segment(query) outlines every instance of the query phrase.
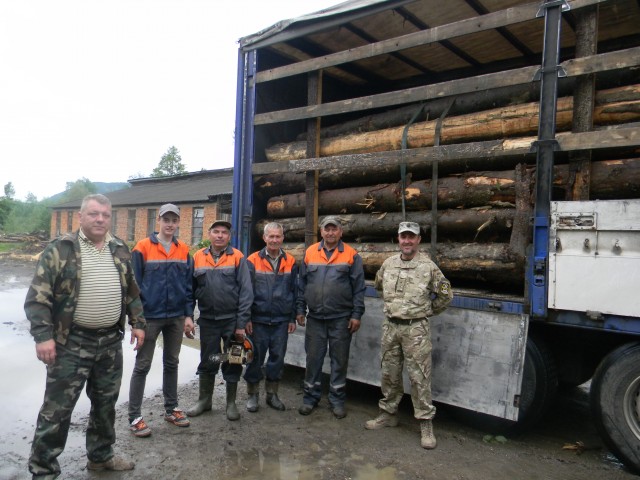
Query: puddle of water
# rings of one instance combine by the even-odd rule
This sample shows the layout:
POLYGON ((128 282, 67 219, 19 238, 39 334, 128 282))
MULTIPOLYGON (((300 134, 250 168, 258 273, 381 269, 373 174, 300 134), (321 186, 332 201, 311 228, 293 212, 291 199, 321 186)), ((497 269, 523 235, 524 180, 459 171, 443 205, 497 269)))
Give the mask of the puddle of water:
MULTIPOLYGON (((0 403, 6 411, 11 412, 11 422, 0 422, 0 459, 9 453, 12 457, 28 457, 31 442, 39 409, 43 399, 46 377, 46 367, 36 359, 34 342, 29 332, 29 323, 26 318, 23 308, 27 288, 0 291, 0 403)), ((66 448, 84 447, 84 428, 91 403, 84 392, 76 405, 72 418, 72 425, 66 448)), ((195 373, 199 360, 199 350, 184 344, 181 351, 179 367, 179 383, 186 383, 195 378, 195 373)), ((145 397, 149 397, 162 388, 162 341, 159 337, 153 363, 146 380, 145 397)), ((130 335, 129 332, 123 341, 124 372, 118 404, 128 402, 129 383, 135 360, 133 346, 129 344, 130 335)))
POLYGON ((255 480, 267 478, 271 480, 321 480, 328 469, 336 472, 344 471, 348 478, 355 480, 398 480, 396 468, 390 467, 378 468, 373 464, 364 462, 364 458, 354 456, 342 458, 334 454, 326 454, 319 457, 310 452, 304 452, 292 454, 266 450, 254 450, 242 451, 226 449, 225 458, 230 459, 233 464, 231 470, 237 470, 226 478, 241 478, 245 480, 255 480))

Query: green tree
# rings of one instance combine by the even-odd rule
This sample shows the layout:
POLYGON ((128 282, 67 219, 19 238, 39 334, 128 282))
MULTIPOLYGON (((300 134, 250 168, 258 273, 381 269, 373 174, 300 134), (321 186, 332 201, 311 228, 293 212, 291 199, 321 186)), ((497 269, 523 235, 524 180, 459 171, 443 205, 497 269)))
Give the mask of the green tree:
POLYGON ((97 193, 97 187, 91 181, 86 178, 76 180, 75 182, 67 182, 65 191, 61 199, 61 203, 64 202, 76 200, 80 200, 89 194, 97 193))
POLYGON ((182 159, 178 150, 175 146, 171 146, 162 157, 157 167, 152 171, 151 177, 164 177, 177 175, 187 173, 186 169, 182 161, 182 159))
POLYGON ((12 183, 13 182, 8 182, 8 183, 4 185, 4 196, 9 199, 13 199, 15 195, 15 189, 12 183))
POLYGON ((48 201, 38 202, 33 194, 27 195, 27 202, 18 201, 14 201, 12 209, 7 217, 4 227, 5 233, 30 233, 38 231, 49 231, 50 225, 50 213, 48 201))

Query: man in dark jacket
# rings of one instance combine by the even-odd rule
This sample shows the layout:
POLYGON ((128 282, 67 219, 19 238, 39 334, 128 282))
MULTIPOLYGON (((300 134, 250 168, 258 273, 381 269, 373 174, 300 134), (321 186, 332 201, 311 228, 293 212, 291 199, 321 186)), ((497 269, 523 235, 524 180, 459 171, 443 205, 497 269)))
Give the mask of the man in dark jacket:
POLYGON ((284 411, 285 407, 278 396, 278 386, 283 373, 285 357, 289 334, 296 330, 295 315, 295 300, 297 292, 297 268, 295 259, 281 248, 284 240, 283 226, 277 223, 269 223, 264 228, 263 239, 266 245, 263 249, 250 255, 247 260, 252 279, 254 296, 251 321, 247 323, 246 330, 253 340, 255 350, 254 359, 247 367, 244 377, 247 383, 248 398, 246 407, 249 412, 257 412, 259 407, 259 383, 263 377, 262 369, 267 353, 269 354, 265 369, 266 377, 265 387, 267 404, 277 410, 284 411))
POLYGON ((304 327, 306 318, 305 346, 306 356, 306 371, 305 375, 303 404, 299 409, 300 414, 309 415, 320 401, 322 367, 328 344, 331 367, 329 394, 330 407, 335 417, 340 419, 345 417, 346 382, 351 336, 360 328, 360 320, 364 312, 364 299, 365 285, 362 259, 353 248, 342 242, 342 225, 336 216, 329 216, 324 218, 320 225, 322 241, 307 248, 300 270, 299 291, 297 302, 297 323, 304 327))
POLYGON ((125 243, 110 234, 111 202, 102 194, 92 194, 83 199, 79 215, 80 231, 54 240, 45 249, 40 259, 25 301, 25 310, 36 345, 37 358, 48 366, 44 401, 39 413, 29 461, 29 469, 35 479, 55 479, 61 472, 57 458, 65 447, 73 410, 85 385, 91 406, 86 434, 87 470, 132 470, 134 463, 114 455, 113 448, 116 438, 114 424, 116 403, 122 379, 122 341, 127 315, 131 326, 131 342, 137 351, 144 344, 145 320, 131 262, 131 255, 125 243))
POLYGON ((178 206, 171 204, 165 204, 160 207, 158 217, 159 231, 138 242, 133 251, 133 262, 136 279, 140 287, 142 301, 147 322, 146 339, 144 346, 138 351, 130 383, 128 416, 130 432, 137 437, 145 437, 150 435, 151 431, 142 417, 141 409, 146 379, 152 364, 157 338, 162 332, 163 340, 163 390, 165 414, 163 419, 179 427, 188 427, 190 423, 184 412, 178 406, 178 396, 177 392, 179 356, 184 332, 193 339, 193 303, 192 286, 193 262, 187 245, 175 237, 180 221, 180 212, 178 206))
POLYGON ((215 377, 220 367, 226 384, 227 401, 226 413, 228 420, 238 420, 240 416, 236 404, 237 387, 242 371, 242 365, 223 362, 222 366, 209 360, 212 354, 221 353, 221 342, 226 350, 234 336, 237 341, 244 341, 245 327, 250 318, 251 307, 253 302, 253 291, 247 262, 242 253, 229 245, 231 234, 231 224, 223 220, 215 220, 208 230, 211 246, 198 251, 194 256, 194 272, 193 291, 200 313, 198 324, 200 328, 200 362, 197 372, 199 376, 199 401, 186 413, 190 416, 196 416, 212 409, 212 397, 215 377))

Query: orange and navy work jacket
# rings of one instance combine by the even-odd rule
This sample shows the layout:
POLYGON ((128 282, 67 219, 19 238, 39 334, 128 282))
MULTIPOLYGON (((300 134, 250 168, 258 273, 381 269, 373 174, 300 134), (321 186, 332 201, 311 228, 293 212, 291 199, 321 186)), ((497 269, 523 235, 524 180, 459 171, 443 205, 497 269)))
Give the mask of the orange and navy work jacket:
POLYGON ((362 259, 354 249, 340 240, 329 259, 325 253, 324 240, 309 247, 306 251, 304 259, 300 267, 299 284, 299 290, 296 309, 298 314, 307 315, 313 319, 328 320, 344 317, 360 320, 364 312, 365 280, 362 259))
POLYGON ((193 262, 187 245, 174 237, 168 253, 158 239, 157 232, 137 243, 132 252, 134 273, 141 290, 141 296, 145 317, 149 320, 171 318, 186 316, 193 317, 193 303, 192 286, 193 262))
POLYGON ((193 281, 194 299, 197 301, 201 320, 227 320, 235 318, 236 322, 236 329, 244 329, 246 324, 250 320, 251 308, 253 301, 253 290, 247 261, 242 252, 228 245, 216 262, 209 247, 197 251, 194 257, 194 268, 193 281))
POLYGON ((253 286, 254 299, 252 309, 252 322, 268 324, 287 322, 291 323, 295 322, 298 269, 294 258, 281 249, 277 262, 275 271, 267 255, 266 247, 261 250, 250 255, 247 259, 253 286))

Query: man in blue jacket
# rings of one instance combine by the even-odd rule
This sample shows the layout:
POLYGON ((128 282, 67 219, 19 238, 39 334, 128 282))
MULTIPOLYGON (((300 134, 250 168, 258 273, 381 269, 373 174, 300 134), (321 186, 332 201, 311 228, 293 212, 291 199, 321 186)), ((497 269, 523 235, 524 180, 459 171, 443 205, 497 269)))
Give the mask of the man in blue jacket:
POLYGON ((190 423, 184 412, 179 408, 177 391, 179 355, 181 348, 183 331, 189 338, 193 338, 193 303, 192 286, 193 262, 187 245, 175 237, 180 221, 180 212, 178 206, 171 204, 165 204, 160 207, 158 217, 159 231, 140 241, 133 250, 133 263, 136 280, 140 286, 143 308, 148 320, 146 342, 138 352, 130 383, 129 406, 129 417, 130 431, 137 437, 148 437, 152 432, 142 417, 141 408, 146 378, 153 360, 157 337, 162 333, 163 337, 163 389, 165 413, 164 420, 179 427, 188 427, 190 423))

